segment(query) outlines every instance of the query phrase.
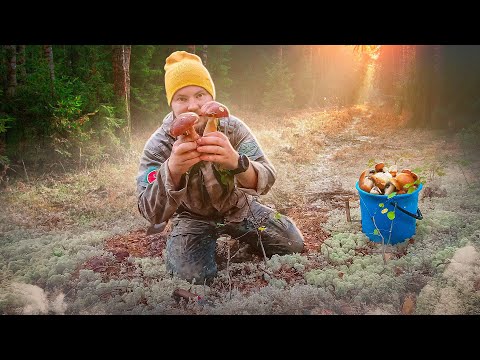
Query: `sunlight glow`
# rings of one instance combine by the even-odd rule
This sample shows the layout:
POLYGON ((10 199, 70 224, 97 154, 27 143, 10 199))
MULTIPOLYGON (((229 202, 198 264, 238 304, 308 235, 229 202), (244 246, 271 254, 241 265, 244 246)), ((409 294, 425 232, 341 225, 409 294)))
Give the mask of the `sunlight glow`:
POLYGON ((372 60, 377 60, 380 53, 380 49, 382 45, 354 45, 354 52, 355 52, 361 55, 365 55, 369 56, 372 60))
POLYGON ((368 62, 366 66, 366 69, 362 84, 358 94, 358 103, 360 104, 368 102, 372 95, 373 85, 375 77, 375 73, 377 66, 376 61, 380 54, 381 45, 354 45, 354 51, 362 56, 367 56, 368 62))

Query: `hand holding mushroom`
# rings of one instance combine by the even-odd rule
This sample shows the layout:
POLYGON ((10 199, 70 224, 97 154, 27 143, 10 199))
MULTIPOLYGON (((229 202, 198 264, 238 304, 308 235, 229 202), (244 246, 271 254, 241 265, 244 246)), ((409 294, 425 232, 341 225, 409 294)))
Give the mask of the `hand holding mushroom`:
POLYGON ((230 170, 237 168, 239 155, 237 151, 232 146, 227 136, 220 132, 216 131, 206 134, 196 141, 198 145, 197 150, 200 154, 200 159, 206 161, 210 161, 215 163, 223 169, 230 170))
POLYGON ((197 140, 198 148, 196 150, 202 154, 200 158, 205 161, 209 161, 214 162, 222 168, 228 170, 235 169, 238 165, 238 153, 232 146, 229 140, 225 134, 218 132, 219 118, 228 117, 229 115, 229 109, 224 105, 215 101, 210 101, 205 103, 200 110, 200 114, 207 117, 208 120, 201 138, 197 140))
POLYGON ((188 112, 178 115, 172 124, 170 130, 171 135, 177 138, 177 139, 173 145, 171 154, 168 160, 168 167, 176 189, 178 189, 180 184, 181 176, 189 170, 192 166, 201 161, 200 156, 201 154, 196 150, 197 146, 196 140, 200 137, 193 126, 199 121, 199 117, 196 113, 188 112))

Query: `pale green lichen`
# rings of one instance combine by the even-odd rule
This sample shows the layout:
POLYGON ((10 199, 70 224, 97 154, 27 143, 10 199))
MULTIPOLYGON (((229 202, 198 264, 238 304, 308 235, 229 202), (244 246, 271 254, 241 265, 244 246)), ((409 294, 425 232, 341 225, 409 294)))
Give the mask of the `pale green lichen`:
POLYGON ((339 265, 344 264, 352 259, 356 255, 357 251, 366 246, 367 242, 365 235, 360 233, 339 233, 325 240, 321 247, 321 253, 329 259, 333 263, 339 265))
POLYGON ((298 254, 289 254, 281 256, 277 254, 272 255, 270 259, 267 262, 267 267, 273 271, 278 271, 282 266, 286 266, 287 268, 291 268, 297 265, 304 265, 307 263, 307 259, 303 256, 297 253, 298 254))

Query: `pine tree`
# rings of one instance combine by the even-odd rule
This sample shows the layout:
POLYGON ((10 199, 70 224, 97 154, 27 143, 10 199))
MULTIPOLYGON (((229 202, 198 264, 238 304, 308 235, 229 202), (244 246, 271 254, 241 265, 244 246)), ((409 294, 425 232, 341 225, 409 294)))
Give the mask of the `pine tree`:
POLYGON ((283 57, 277 59, 266 68, 266 79, 265 90, 262 103, 265 108, 270 111, 281 111, 289 109, 293 106, 294 94, 290 83, 293 76, 288 67, 283 57))

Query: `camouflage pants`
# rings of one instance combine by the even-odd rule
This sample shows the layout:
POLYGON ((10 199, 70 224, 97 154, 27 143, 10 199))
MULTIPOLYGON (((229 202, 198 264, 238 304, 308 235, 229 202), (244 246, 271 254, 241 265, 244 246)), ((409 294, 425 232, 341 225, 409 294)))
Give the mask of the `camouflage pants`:
POLYGON ((172 218, 172 230, 168 237, 166 247, 166 269, 172 274, 191 282, 200 283, 208 283, 217 275, 217 266, 215 258, 216 248, 216 241, 220 234, 227 234, 242 242, 246 242, 256 250, 261 251, 261 247, 256 229, 260 227, 266 227, 261 233, 261 239, 265 252, 268 257, 274 254, 282 255, 302 251, 304 244, 303 236, 290 218, 283 215, 278 215, 276 211, 253 200, 251 204, 251 212, 248 217, 241 222, 222 224, 223 219, 208 220, 187 212, 183 212, 172 218))

